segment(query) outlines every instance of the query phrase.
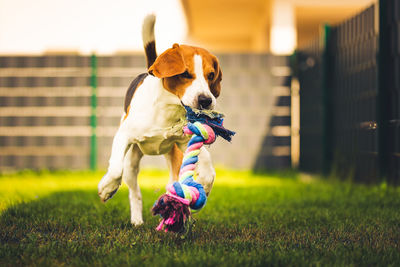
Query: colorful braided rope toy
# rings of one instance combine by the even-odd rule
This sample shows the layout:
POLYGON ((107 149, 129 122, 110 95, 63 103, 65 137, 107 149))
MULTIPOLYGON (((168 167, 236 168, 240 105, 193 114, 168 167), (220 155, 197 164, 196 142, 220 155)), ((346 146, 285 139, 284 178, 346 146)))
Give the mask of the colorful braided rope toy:
POLYGON ((158 214, 163 218, 156 229, 175 232, 184 232, 186 226, 192 210, 198 211, 204 206, 207 200, 207 195, 202 185, 194 180, 196 165, 201 147, 205 144, 212 144, 219 135, 229 142, 235 133, 223 127, 223 114, 213 111, 194 110, 189 107, 185 107, 187 114, 188 123, 183 130, 185 134, 191 137, 184 155, 179 175, 179 182, 168 184, 166 188, 167 192, 158 199, 152 209, 153 216, 158 214))

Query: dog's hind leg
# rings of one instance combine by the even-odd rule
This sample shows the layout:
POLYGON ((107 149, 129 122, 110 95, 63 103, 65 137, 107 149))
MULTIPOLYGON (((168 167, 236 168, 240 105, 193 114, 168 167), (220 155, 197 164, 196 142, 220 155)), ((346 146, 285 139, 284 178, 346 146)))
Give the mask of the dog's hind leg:
POLYGON ((111 198, 115 194, 119 187, 121 183, 123 168, 123 163, 125 155, 129 146, 129 136, 126 129, 123 129, 124 124, 122 124, 116 134, 113 140, 111 156, 109 160, 109 166, 107 172, 101 180, 98 185, 98 193, 102 201, 104 202, 111 198))
POLYGON ((131 223, 134 225, 140 225, 143 223, 142 212, 142 198, 140 188, 137 181, 137 178, 139 170, 140 161, 143 155, 138 146, 134 144, 130 146, 130 147, 125 157, 124 161, 123 178, 124 182, 128 185, 129 189, 129 195, 131 218, 131 223))

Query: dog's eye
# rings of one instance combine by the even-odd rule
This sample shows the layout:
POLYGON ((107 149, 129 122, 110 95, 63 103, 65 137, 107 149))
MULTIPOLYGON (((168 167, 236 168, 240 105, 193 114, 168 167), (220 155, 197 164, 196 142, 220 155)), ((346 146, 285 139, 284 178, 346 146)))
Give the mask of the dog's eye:
POLYGON ((180 74, 181 77, 189 79, 193 78, 193 76, 187 71, 183 72, 185 73, 180 74))
POLYGON ((214 72, 210 72, 212 73, 209 73, 207 77, 209 81, 210 80, 213 80, 215 76, 214 72))

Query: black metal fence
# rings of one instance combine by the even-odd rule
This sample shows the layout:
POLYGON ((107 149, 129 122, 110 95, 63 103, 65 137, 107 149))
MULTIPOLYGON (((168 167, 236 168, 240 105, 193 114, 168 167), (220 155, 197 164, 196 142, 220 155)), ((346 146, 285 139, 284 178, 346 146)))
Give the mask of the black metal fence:
POLYGON ((300 83, 301 114, 300 131, 300 169, 307 171, 328 173, 332 171, 340 177, 349 177, 359 181, 370 182, 379 180, 383 177, 393 182, 400 181, 400 79, 400 2, 394 1, 381 1, 380 6, 373 5, 357 15, 333 27, 326 26, 317 40, 308 47, 298 50, 296 70, 300 83))
POLYGON ((375 23, 375 6, 371 6, 360 14, 332 28, 329 40, 330 44, 330 65, 331 81, 328 92, 332 107, 332 129, 330 141, 334 146, 331 150, 333 154, 336 174, 343 175, 354 172, 354 177, 360 180, 367 181, 373 181, 378 173, 378 151, 377 114, 376 110, 377 104, 377 65, 376 61, 377 45, 377 33, 375 23))
POLYGON ((400 1, 396 0, 389 0, 387 1, 380 1, 379 22, 380 35, 379 39, 380 43, 379 56, 379 116, 382 127, 380 127, 380 149, 379 151, 382 156, 380 162, 382 175, 386 176, 391 182, 400 183, 400 1))

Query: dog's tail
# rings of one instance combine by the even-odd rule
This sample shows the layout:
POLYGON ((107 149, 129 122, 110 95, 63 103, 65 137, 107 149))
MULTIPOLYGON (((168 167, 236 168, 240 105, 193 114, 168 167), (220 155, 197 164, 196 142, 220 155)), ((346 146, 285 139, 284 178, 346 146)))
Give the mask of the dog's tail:
POLYGON ((155 44, 154 25, 155 25, 156 18, 154 14, 150 14, 145 17, 142 28, 142 38, 146 56, 147 64, 147 68, 149 68, 153 64, 157 57, 156 49, 155 44))

